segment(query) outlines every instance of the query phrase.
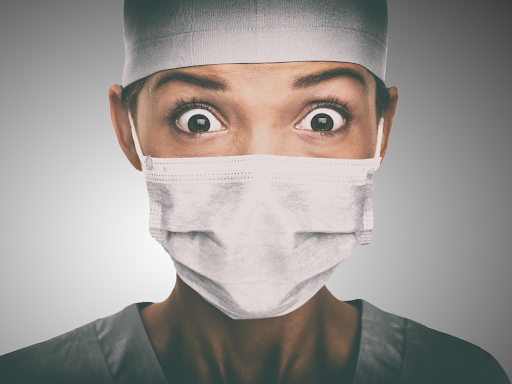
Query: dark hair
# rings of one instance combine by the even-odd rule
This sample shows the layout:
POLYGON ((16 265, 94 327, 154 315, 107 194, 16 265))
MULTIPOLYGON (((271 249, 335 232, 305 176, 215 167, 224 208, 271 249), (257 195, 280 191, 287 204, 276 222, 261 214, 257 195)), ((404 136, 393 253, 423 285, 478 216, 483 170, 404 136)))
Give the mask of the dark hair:
MULTIPOLYGON (((145 77, 129 85, 122 89, 121 100, 122 104, 131 112, 134 119, 136 114, 138 95, 149 77, 145 77)), ((376 107, 379 118, 388 110, 390 103, 390 95, 389 90, 381 79, 372 74, 376 83, 376 107)))
POLYGON ((382 117, 385 112, 389 109, 391 98, 389 91, 385 84, 381 79, 374 75, 373 74, 376 84, 376 103, 377 113, 379 117, 382 117))
POLYGON ((121 102, 131 113, 134 120, 135 120, 135 116, 137 111, 137 104, 138 96, 149 76, 138 80, 132 83, 127 86, 122 88, 121 98, 121 102))

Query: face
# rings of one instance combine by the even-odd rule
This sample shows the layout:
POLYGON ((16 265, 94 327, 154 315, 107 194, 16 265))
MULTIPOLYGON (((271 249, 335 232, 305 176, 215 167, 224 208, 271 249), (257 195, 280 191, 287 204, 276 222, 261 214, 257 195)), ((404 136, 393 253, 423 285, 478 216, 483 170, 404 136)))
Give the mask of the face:
MULTIPOLYGON (((379 117, 376 110, 376 85, 373 76, 361 66, 345 63, 317 62, 295 62, 290 63, 212 65, 171 70, 158 73, 147 81, 139 95, 135 120, 136 129, 143 153, 158 158, 200 157, 263 154, 286 156, 358 159, 371 158, 375 155, 379 117)), ((113 121, 121 146, 134 166, 138 164, 137 156, 132 162, 134 151, 131 135, 127 131, 127 113, 116 98, 120 95, 120 87, 112 86, 110 94, 113 121)), ((392 113, 386 113, 381 155, 385 154, 397 97, 392 86, 392 113)))

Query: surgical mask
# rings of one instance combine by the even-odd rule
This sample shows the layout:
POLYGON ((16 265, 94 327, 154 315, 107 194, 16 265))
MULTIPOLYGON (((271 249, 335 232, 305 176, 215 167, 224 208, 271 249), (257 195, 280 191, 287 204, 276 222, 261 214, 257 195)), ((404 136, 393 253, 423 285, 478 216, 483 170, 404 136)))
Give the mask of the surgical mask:
POLYGON ((302 306, 323 287, 338 265, 360 245, 370 242, 373 226, 373 174, 380 164, 380 149, 383 121, 379 123, 376 153, 373 159, 335 159, 265 155, 179 158, 154 158, 143 154, 130 116, 133 137, 145 176, 149 194, 150 214, 149 225, 151 234, 163 247, 172 259, 179 277, 207 301, 232 319, 252 319, 278 317, 287 314, 302 306))

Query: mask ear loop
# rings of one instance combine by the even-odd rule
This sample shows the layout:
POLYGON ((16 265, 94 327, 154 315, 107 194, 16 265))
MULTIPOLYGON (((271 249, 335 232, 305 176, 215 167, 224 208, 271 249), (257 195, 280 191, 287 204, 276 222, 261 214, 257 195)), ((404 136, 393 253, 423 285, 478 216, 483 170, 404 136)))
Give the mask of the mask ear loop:
MULTIPOLYGON (((376 169, 370 169, 367 174, 366 194, 365 199, 364 206, 363 227, 363 231, 359 231, 355 233, 358 241, 361 245, 368 244, 371 239, 373 231, 373 224, 374 220, 373 213, 373 174, 376 169)), ((380 156, 380 152, 382 140, 383 130, 384 118, 381 118, 379 122, 378 129, 377 142, 375 154, 374 159, 377 160, 377 159, 381 160, 380 156)), ((379 165, 375 164, 378 169, 379 165)))
POLYGON ((379 122, 378 129, 378 131, 377 142, 375 154, 374 158, 376 159, 380 159, 381 161, 380 154, 382 141, 383 131, 384 118, 382 116, 379 122))
POLYGON ((132 135, 136 150, 137 153, 142 166, 143 171, 146 172, 146 170, 152 170, 153 166, 152 159, 150 155, 146 156, 143 155, 138 138, 138 137, 135 130, 133 119, 130 112, 129 111, 128 115, 130 123, 132 135))

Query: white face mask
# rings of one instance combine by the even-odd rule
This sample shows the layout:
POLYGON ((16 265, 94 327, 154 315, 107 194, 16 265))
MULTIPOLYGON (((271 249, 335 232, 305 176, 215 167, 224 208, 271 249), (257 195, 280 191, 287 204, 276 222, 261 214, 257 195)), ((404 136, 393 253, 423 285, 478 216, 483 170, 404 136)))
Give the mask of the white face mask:
POLYGON ((379 167, 383 120, 379 124, 376 154, 373 159, 349 160, 259 155, 196 158, 154 158, 143 155, 130 117, 133 138, 146 178, 150 204, 150 234, 161 244, 171 257, 180 278, 210 303, 233 319, 251 319, 275 317, 287 314, 302 306, 323 287, 338 265, 350 255, 358 245, 369 243, 373 226, 373 173, 379 167))

